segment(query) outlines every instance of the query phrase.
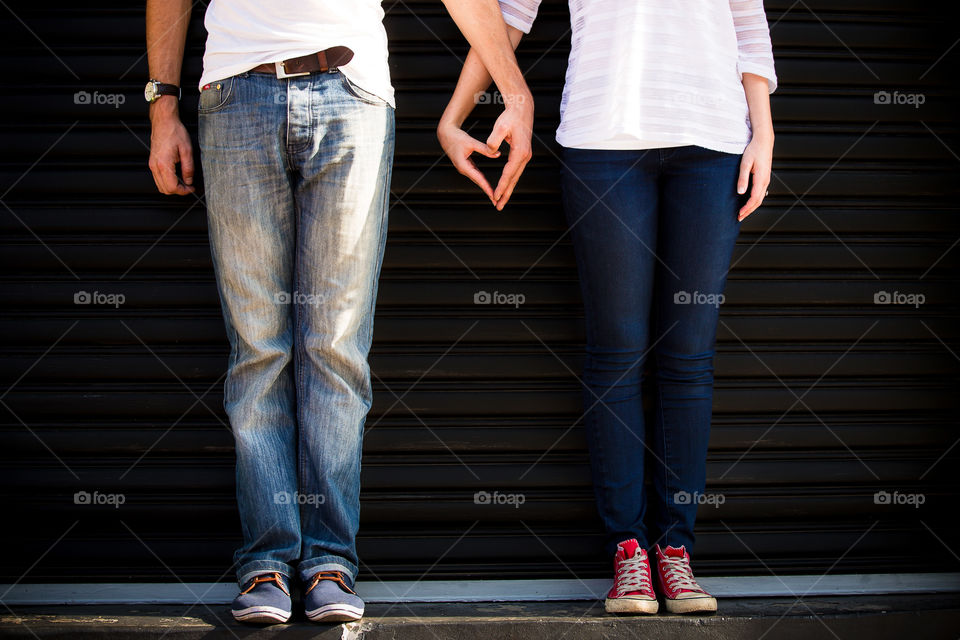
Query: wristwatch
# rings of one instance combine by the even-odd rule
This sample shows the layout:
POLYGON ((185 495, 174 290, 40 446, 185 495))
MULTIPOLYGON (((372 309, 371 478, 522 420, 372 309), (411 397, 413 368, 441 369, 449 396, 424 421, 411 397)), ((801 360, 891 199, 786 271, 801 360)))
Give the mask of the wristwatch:
POLYGON ((179 101, 181 97, 181 89, 177 85, 162 83, 151 78, 146 85, 144 91, 145 100, 149 103, 156 101, 160 97, 164 95, 171 95, 176 96, 179 101))

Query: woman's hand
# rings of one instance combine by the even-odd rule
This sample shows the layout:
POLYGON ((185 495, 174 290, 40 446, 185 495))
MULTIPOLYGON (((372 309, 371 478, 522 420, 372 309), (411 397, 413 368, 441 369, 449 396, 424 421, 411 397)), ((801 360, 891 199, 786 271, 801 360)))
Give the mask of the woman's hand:
POLYGON ((753 137, 743 153, 737 187, 737 192, 742 195, 746 193, 752 175, 752 186, 749 199, 738 213, 738 220, 742 221, 760 206, 767 193, 771 174, 774 135, 769 97, 769 81, 762 76, 748 72, 742 75, 742 81, 748 106, 753 137))
POLYGON ((491 148, 486 144, 474 138, 454 124, 441 120, 437 130, 438 139, 444 151, 459 173, 467 177, 481 188, 495 206, 497 203, 494 199, 494 191, 484 176, 479 170, 470 156, 475 152, 491 158, 496 158, 500 157, 500 152, 491 148))
POLYGON ((745 149, 741 160, 737 191, 741 195, 747 193, 748 183, 752 182, 749 200, 738 212, 738 221, 742 221, 761 205, 767 193, 771 175, 773 147, 773 135, 771 131, 769 134, 755 135, 745 149))

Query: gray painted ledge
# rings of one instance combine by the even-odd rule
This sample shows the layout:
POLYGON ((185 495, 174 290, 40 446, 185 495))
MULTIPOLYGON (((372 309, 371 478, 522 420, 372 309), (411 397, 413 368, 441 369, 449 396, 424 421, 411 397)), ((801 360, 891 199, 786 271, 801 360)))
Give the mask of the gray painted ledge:
MULTIPOLYGON (((545 579, 539 580, 409 581, 363 581, 357 584, 358 593, 368 603, 513 602, 532 602, 594 600, 603 597, 610 586, 610 580, 545 579)), ((699 582, 709 593, 722 598, 745 598, 856 595, 899 593, 960 593, 960 573, 896 573, 892 574, 863 574, 709 577, 700 578, 699 582)), ((8 606, 110 604, 197 604, 216 605, 230 603, 238 591, 234 583, 115 583, 34 584, 24 583, 0 585, 0 602, 8 606)))

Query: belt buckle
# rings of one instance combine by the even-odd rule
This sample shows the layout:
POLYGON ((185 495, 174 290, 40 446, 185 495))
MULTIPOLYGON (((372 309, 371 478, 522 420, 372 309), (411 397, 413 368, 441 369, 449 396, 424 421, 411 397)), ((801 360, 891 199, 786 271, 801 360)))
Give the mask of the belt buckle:
POLYGON ((276 61, 275 65, 277 77, 279 79, 308 75, 311 73, 309 72, 291 73, 287 73, 284 68, 284 61, 276 61))

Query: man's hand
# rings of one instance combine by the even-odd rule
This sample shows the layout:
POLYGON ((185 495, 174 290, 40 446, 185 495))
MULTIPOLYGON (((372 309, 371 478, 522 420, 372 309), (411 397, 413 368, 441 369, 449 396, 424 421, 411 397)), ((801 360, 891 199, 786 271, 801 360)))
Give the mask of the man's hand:
POLYGON ((482 142, 474 138, 452 123, 441 121, 437 130, 437 135, 443 149, 459 173, 467 177, 481 188, 494 205, 497 205, 492 187, 476 166, 470 156, 475 152, 491 158, 496 158, 500 156, 500 152, 492 149, 482 142))
POLYGON ((186 129, 180 120, 177 111, 176 97, 171 96, 163 96, 150 106, 152 127, 149 166, 158 189, 162 193, 170 195, 186 195, 196 191, 193 185, 194 167, 192 145, 186 129), (176 167, 177 163, 181 166, 182 180, 177 176, 176 167))
MULTIPOLYGON (((502 175, 492 195, 477 178, 479 173, 470 172, 470 166, 461 161, 470 155, 458 149, 456 157, 450 156, 458 170, 479 185, 491 199, 498 210, 502 210, 509 199, 524 168, 531 158, 531 141, 534 109, 533 99, 516 61, 514 50, 523 35, 522 31, 505 23, 497 0, 443 0, 450 14, 471 46, 454 93, 441 119, 441 130, 444 122, 452 123, 453 127, 459 129, 476 104, 477 93, 485 90, 493 79, 507 107, 498 119, 486 145, 496 152, 505 140, 510 146, 510 153, 502 175)), ((448 147, 441 136, 445 151, 448 147)))
POLYGON ((511 146, 508 158, 497 186, 492 195, 492 200, 497 210, 502 210, 509 200, 520 177, 532 156, 531 142, 533 121, 533 112, 532 97, 518 96, 512 105, 508 99, 507 107, 495 123, 487 142, 488 148, 499 151, 500 144, 505 141, 511 146))
POLYGON ((443 149, 459 173, 467 177, 480 187, 498 210, 502 210, 509 200, 517 183, 532 155, 531 146, 533 111, 531 106, 527 108, 507 108, 496 121, 486 144, 465 133, 456 121, 446 117, 442 118, 437 130, 437 135, 443 149), (470 157, 475 152, 490 158, 500 158, 499 146, 505 141, 510 145, 509 155, 495 191, 470 157))
MULTIPOLYGON (((191 141, 178 115, 178 99, 174 96, 162 96, 149 105, 149 110, 152 128, 149 166, 160 193, 184 195, 194 192, 193 181, 194 167, 191 141), (182 180, 177 178, 176 164, 181 164, 182 180)), ((151 79, 179 86, 187 30, 192 10, 191 0, 146 0, 146 34, 148 63, 151 79)))

